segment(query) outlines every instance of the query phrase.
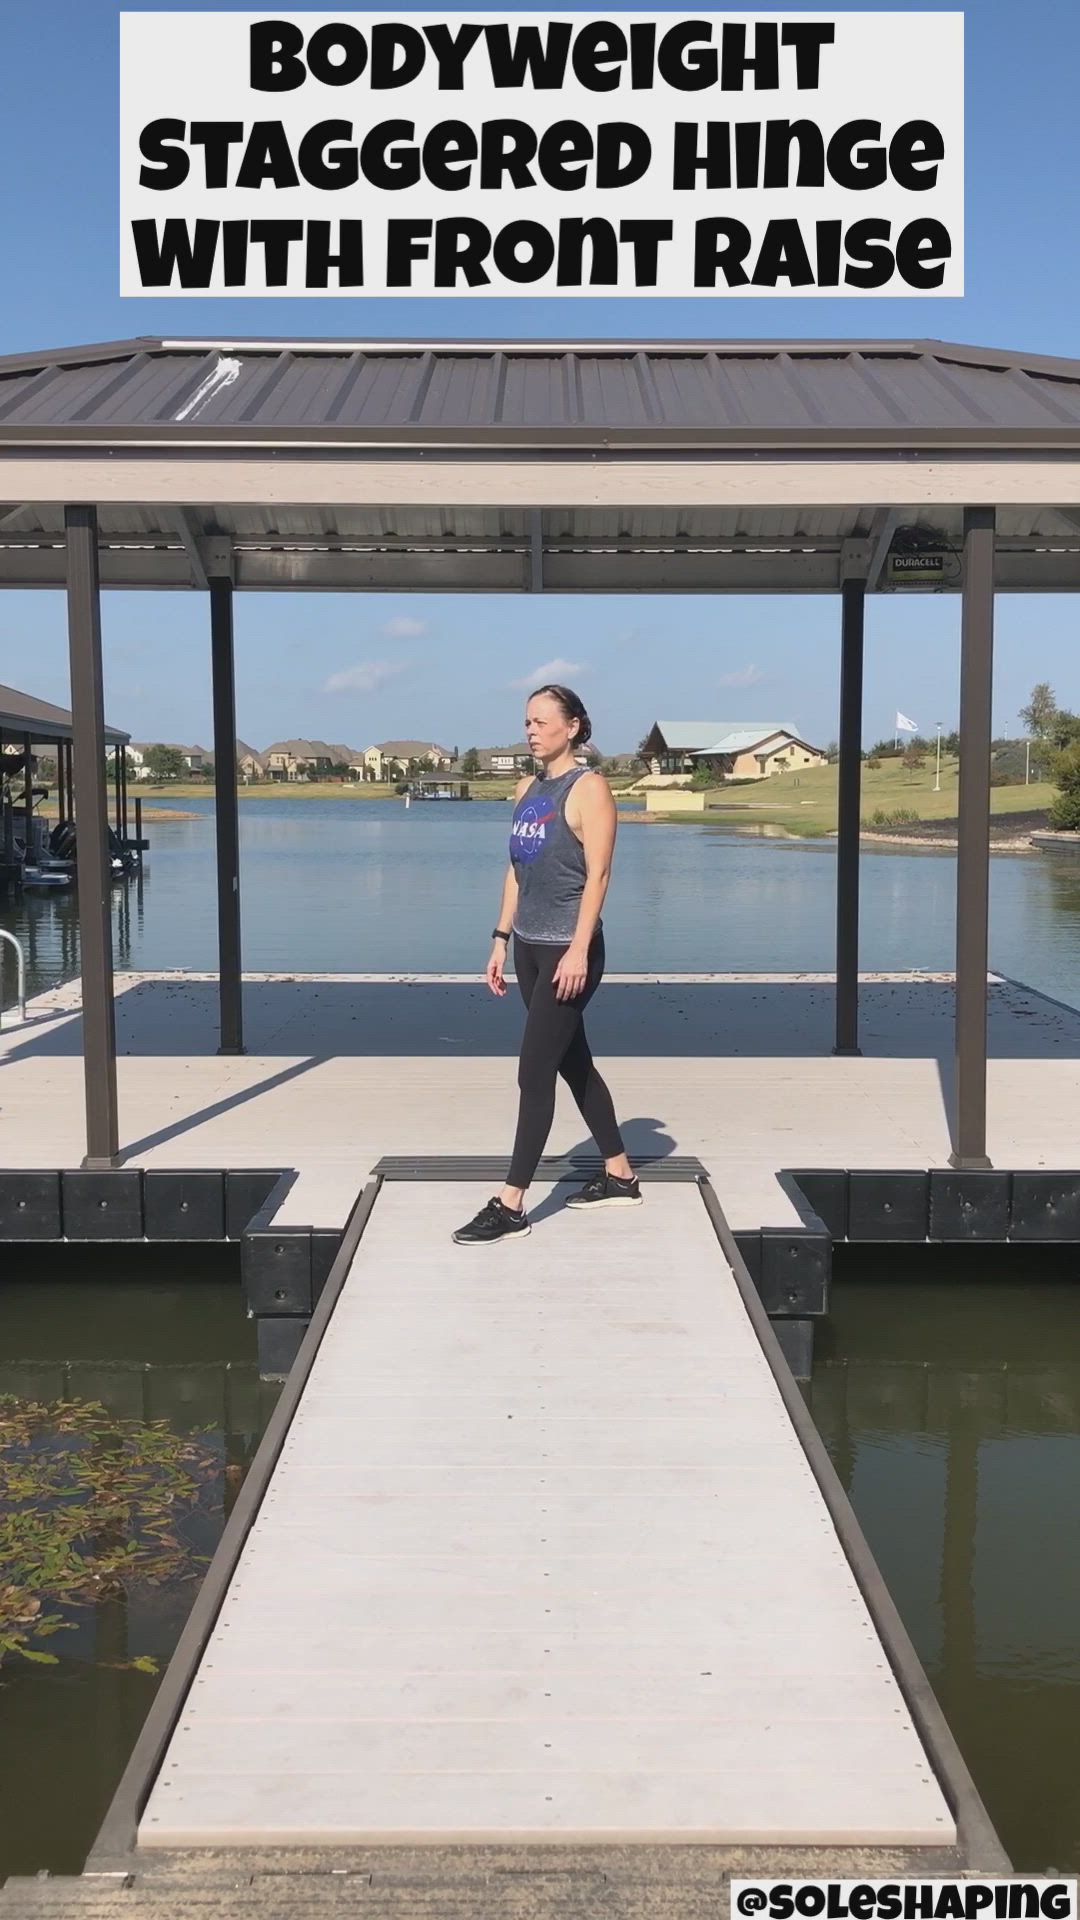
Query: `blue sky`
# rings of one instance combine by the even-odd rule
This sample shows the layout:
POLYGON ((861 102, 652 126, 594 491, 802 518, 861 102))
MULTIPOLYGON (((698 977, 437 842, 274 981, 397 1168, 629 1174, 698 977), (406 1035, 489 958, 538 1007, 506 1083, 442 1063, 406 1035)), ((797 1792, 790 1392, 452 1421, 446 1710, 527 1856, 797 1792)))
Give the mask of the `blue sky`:
MULTIPOLYGON (((510 300, 120 299, 117 289, 117 7, 112 0, 52 0, 48 7, 6 9, 0 150, 5 178, 0 353, 146 334, 340 334, 355 337, 894 337, 927 336, 1071 356, 1080 354, 1078 252, 1080 11, 1057 0, 1032 0, 1022 9, 987 0, 966 12, 966 297, 954 300, 510 300)), ((656 716, 784 719, 822 743, 836 734, 839 606, 830 599, 576 598, 237 596, 237 727, 254 746, 294 733, 362 746, 386 737, 423 737, 462 747, 519 737, 524 693, 539 677, 570 679, 592 710, 597 741, 608 752, 631 748, 656 716)), ((211 730, 207 608, 201 596, 109 594, 103 603, 108 718, 138 737, 208 742, 211 730)), ((869 610, 865 698, 867 739, 890 733, 897 706, 926 729, 957 723, 959 603, 882 597, 869 610)), ((1080 657, 1075 600, 1002 596, 998 602, 994 728, 1013 733, 1034 679, 1049 679, 1061 703, 1080 708, 1080 657)), ((63 596, 6 593, 0 601, 0 679, 66 705, 68 688, 63 596)), ((925 8, 918 26, 934 59, 934 11, 925 8)))

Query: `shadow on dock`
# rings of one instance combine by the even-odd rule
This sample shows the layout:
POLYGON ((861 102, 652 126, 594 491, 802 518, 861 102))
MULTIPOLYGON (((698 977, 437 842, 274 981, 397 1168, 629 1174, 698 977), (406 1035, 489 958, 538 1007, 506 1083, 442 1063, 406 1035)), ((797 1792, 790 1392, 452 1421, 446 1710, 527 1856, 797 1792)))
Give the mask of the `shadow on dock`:
MULTIPOLYGON (((313 1062, 333 1058, 516 1057, 525 1012, 512 982, 505 1000, 494 1000, 484 984, 433 977, 376 980, 326 976, 316 980, 281 977, 244 977, 244 1025, 248 1054, 313 1062)), ((597 1056, 648 1058, 810 1058, 831 1056, 834 1034, 834 988, 829 981, 796 979, 606 980, 587 1013, 590 1042, 597 1056)), ((218 987, 211 977, 116 976, 117 1052, 124 1057, 197 1059, 217 1053, 218 987)), ((936 1059, 951 1071, 954 1049, 954 988, 947 979, 868 981, 860 988, 860 1036, 863 1055, 897 1059, 936 1059)), ((988 1049, 990 1059, 1073 1060, 1080 1058, 1080 1013, 1014 981, 1002 981, 989 986, 988 1049)), ((69 1007, 37 1002, 24 1028, 7 1033, 6 1057, 79 1057, 84 1043, 75 987, 69 1007)))

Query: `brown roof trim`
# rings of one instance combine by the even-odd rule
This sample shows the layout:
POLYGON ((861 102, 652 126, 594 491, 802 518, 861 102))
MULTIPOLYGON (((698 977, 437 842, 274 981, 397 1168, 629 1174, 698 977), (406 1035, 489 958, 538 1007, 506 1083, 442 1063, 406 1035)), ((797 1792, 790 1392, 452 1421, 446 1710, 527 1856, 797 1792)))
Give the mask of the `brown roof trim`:
POLYGON ((725 455, 754 450, 815 455, 826 451, 916 455, 925 450, 935 456, 1040 453, 1074 454, 1080 450, 1080 425, 1032 427, 887 427, 817 428, 593 426, 505 427, 489 423, 446 427, 403 425, 377 428, 303 427, 244 425, 210 428, 201 424, 164 433, 161 423, 0 427, 0 452, 85 449, 89 453, 107 449, 194 459, 214 454, 256 455, 276 450, 298 455, 308 450, 330 454, 336 449, 370 450, 373 455, 417 454, 430 447, 458 456, 497 456, 514 449, 573 452, 585 448, 622 454, 688 450, 725 455))

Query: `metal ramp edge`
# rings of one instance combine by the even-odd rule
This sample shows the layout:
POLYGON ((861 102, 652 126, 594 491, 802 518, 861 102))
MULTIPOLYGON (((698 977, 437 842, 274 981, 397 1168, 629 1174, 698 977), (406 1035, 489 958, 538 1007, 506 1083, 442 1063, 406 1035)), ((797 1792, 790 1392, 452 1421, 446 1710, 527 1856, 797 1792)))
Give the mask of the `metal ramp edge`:
MULTIPOLYGON (((505 1178, 506 1156, 478 1155, 468 1156, 400 1155, 381 1158, 371 1170, 372 1177, 387 1180, 445 1181, 494 1181, 501 1184, 505 1178)), ((640 1182, 690 1182, 707 1180, 710 1176, 703 1164, 695 1156, 671 1156, 650 1162, 635 1163, 634 1170, 640 1182)), ((603 1170, 604 1162, 599 1155, 542 1156, 535 1175, 536 1184, 584 1179, 603 1170)))

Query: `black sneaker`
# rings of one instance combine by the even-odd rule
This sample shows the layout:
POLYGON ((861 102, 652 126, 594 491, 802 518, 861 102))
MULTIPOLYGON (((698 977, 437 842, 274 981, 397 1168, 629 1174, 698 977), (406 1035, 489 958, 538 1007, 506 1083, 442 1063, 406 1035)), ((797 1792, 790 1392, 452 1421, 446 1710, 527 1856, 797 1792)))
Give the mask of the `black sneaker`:
POLYGON ((489 1244, 512 1238, 523 1238, 531 1232, 531 1227, 523 1208, 515 1212, 507 1206, 495 1195, 464 1227, 454 1232, 451 1239, 458 1244, 489 1244))
POLYGON ((602 1206, 625 1206, 641 1204, 643 1199, 637 1177, 632 1175, 626 1180, 603 1170, 591 1178, 580 1190, 569 1197, 566 1204, 572 1208, 594 1208, 602 1206))

